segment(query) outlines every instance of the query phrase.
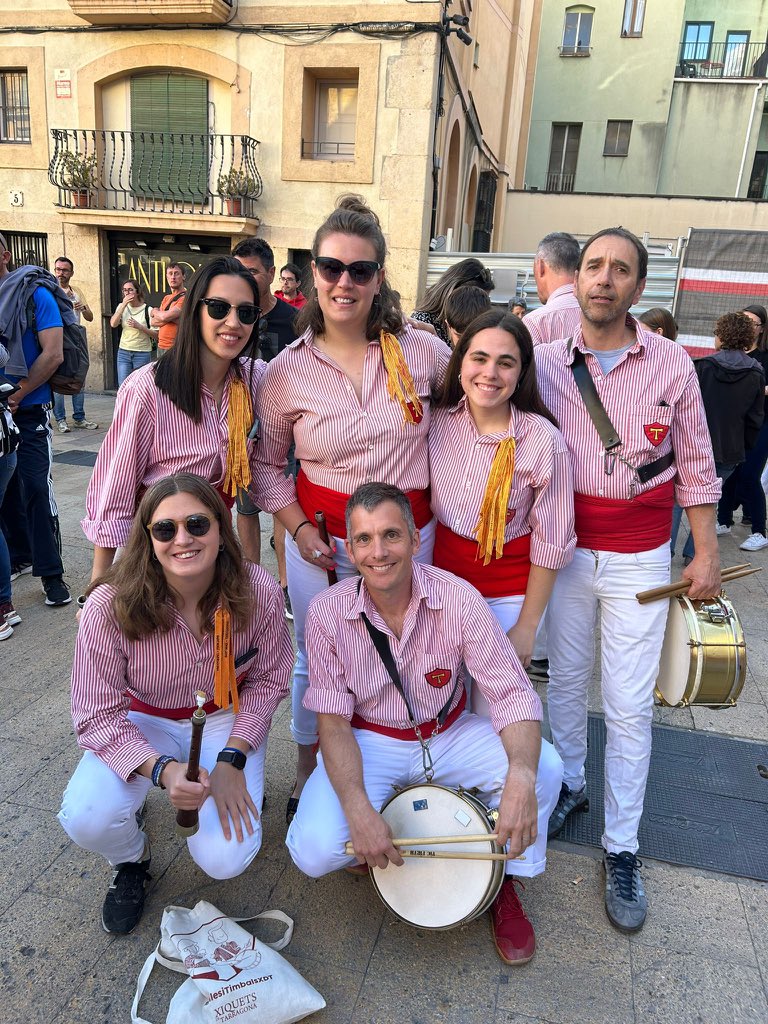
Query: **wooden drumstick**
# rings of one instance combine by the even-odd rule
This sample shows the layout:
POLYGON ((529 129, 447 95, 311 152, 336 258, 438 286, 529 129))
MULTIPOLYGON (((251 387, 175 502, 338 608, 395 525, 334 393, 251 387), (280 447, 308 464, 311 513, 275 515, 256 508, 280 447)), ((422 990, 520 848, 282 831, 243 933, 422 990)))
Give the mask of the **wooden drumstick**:
MULTIPOLYGON (((681 580, 664 586, 637 593, 635 598, 642 604, 686 593, 692 584, 691 580, 681 580)), ((750 563, 745 563, 740 565, 729 567, 722 570, 721 575, 721 582, 728 583, 760 571, 762 568, 752 568, 750 563)))
MULTIPOLYGON (((328 546, 331 547, 330 540, 325 515, 322 511, 315 512, 315 519, 321 540, 328 546)), ((335 585, 338 581, 336 570, 328 568, 326 572, 328 580, 330 586, 335 585)))
MULTIPOLYGON (((195 699, 197 706, 191 717, 192 729, 189 758, 187 764, 186 779, 193 782, 197 782, 199 778, 199 766, 203 731, 206 720, 206 714, 204 707, 206 700, 206 692, 196 690, 195 699)), ((199 826, 198 810, 179 809, 176 814, 177 834, 188 838, 197 833, 199 826)))
MULTIPOLYGON (((440 836, 434 837, 406 838, 394 838, 390 841, 394 847, 420 846, 429 846, 455 843, 457 844, 475 842, 497 842, 499 837, 496 833, 486 833, 477 835, 440 836)), ((345 852, 350 853, 354 852, 351 843, 346 843, 345 852)))
MULTIPOLYGON (((424 850, 401 849, 399 854, 404 858, 429 860, 436 859, 469 860, 501 861, 518 860, 524 860, 522 856, 510 856, 504 853, 478 852, 459 852, 424 850)), ((345 852, 349 855, 355 855, 354 850, 345 848, 345 852)))

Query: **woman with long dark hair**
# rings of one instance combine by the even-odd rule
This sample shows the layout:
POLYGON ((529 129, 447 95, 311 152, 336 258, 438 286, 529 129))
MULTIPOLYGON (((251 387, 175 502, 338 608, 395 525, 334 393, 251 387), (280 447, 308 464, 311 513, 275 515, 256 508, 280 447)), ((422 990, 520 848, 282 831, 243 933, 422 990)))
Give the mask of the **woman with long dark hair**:
MULTIPOLYGON (((538 395, 532 339, 523 321, 505 311, 493 310, 476 318, 466 329, 452 355, 440 401, 433 414, 430 436, 430 470, 432 506, 438 521, 433 563, 471 582, 485 598, 527 668, 531 660, 537 631, 559 569, 570 563, 575 545, 572 474, 569 454, 555 420, 538 395)), ((484 712, 482 697, 475 693, 476 711, 484 712)))
POLYGON ((84 754, 64 794, 59 820, 74 843, 107 859, 115 874, 102 909, 102 924, 108 932, 129 933, 142 915, 150 854, 140 810, 152 785, 163 788, 174 809, 198 810, 199 831, 187 840, 192 859, 212 878, 231 878, 246 869, 260 848, 266 741, 274 711, 287 694, 293 651, 284 619, 282 592, 268 572, 244 560, 223 498, 206 480, 184 472, 153 483, 141 499, 122 557, 88 589, 77 635, 72 675, 73 722, 84 754), (196 691, 204 691, 207 719, 203 733, 199 782, 185 779, 196 691))
POLYGON ((493 274, 475 257, 469 257, 451 266, 425 293, 416 310, 412 312, 411 319, 429 324, 446 344, 451 344, 445 325, 446 314, 445 310, 446 302, 456 289, 463 286, 471 285, 479 287, 488 294, 494 289, 493 274))
POLYGON ((303 627, 309 601, 328 584, 326 570, 334 566, 340 579, 356 572, 341 543, 345 536, 344 511, 348 497, 358 486, 371 480, 385 480, 408 493, 422 538, 420 560, 430 562, 434 530, 427 489, 429 484, 427 442, 432 392, 441 386, 449 351, 436 337, 406 324, 398 299, 385 277, 386 243, 377 217, 359 196, 343 196, 315 235, 312 251, 313 286, 296 324, 301 336, 270 362, 258 395, 261 430, 255 470, 256 491, 262 509, 276 515, 286 528, 287 575, 298 651, 292 690, 292 735, 298 746, 297 779, 286 814, 292 818, 302 787, 315 765, 316 716, 301 706, 308 680, 303 627), (293 441, 301 468, 297 481, 283 476, 288 452, 293 441), (332 541, 330 546, 322 541, 313 518, 318 510, 325 512, 332 541))
MULTIPOLYGON (((224 256, 211 261, 193 276, 181 315, 176 345, 155 364, 133 371, 118 392, 113 420, 100 450, 86 495, 86 515, 80 524, 94 547, 92 579, 99 577, 113 561, 115 550, 126 542, 139 499, 146 488, 167 475, 183 471, 195 473, 215 484, 230 509, 238 489, 249 488, 254 441, 248 440, 255 422, 255 393, 266 364, 256 359, 259 333, 253 327, 259 321, 258 290, 252 277, 237 260, 224 256)), ((246 544, 246 556, 258 562, 259 552, 246 544)))

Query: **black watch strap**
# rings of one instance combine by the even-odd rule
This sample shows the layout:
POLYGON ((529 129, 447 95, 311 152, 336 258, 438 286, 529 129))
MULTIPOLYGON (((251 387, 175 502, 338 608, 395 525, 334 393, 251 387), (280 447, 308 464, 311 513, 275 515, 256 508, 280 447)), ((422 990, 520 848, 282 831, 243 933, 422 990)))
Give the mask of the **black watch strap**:
POLYGON ((246 755, 241 751, 235 748, 225 748, 217 755, 217 762, 221 762, 228 763, 238 770, 242 771, 246 764, 246 755))

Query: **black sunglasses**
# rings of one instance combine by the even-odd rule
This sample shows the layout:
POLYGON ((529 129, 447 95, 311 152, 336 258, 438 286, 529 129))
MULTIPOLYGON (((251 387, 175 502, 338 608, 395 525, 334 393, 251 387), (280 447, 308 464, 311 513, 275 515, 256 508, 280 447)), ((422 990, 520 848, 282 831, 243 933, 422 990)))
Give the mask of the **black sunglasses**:
POLYGON ((314 259, 315 266, 323 280, 330 284, 336 284, 346 270, 355 285, 364 285, 369 283, 377 272, 381 269, 381 264, 374 261, 361 260, 346 264, 335 258, 319 256, 314 259))
POLYGON ((174 539, 178 531, 179 526, 184 525, 186 532, 193 537, 203 537, 209 532, 211 525, 211 518, 204 514, 193 514, 181 520, 165 519, 157 520, 146 527, 154 539, 161 542, 169 542, 174 539))
MULTIPOLYGON (((229 315, 232 305, 224 300, 213 298, 203 298, 199 301, 206 305, 209 317, 216 321, 222 321, 229 315)), ((255 323, 261 314, 260 308, 254 304, 241 304, 236 307, 236 313, 240 322, 244 325, 251 325, 255 323)))

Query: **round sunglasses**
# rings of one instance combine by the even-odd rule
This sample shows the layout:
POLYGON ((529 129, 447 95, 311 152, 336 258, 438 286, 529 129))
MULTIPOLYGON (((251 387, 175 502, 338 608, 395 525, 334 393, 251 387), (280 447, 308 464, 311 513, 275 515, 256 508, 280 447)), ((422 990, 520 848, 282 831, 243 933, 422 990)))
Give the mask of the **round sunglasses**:
POLYGON ((207 514, 192 514, 181 520, 165 519, 158 520, 145 527, 156 541, 167 543, 174 539, 180 526, 184 526, 187 533, 194 537, 203 537, 209 532, 211 525, 211 518, 207 514))
MULTIPOLYGON (((222 321, 229 315, 232 305, 224 300, 213 298, 202 298, 200 302, 205 304, 209 317, 216 321, 222 321)), ((235 307, 237 316, 242 325, 252 325, 257 321, 261 314, 260 308, 254 304, 242 304, 235 307)))
POLYGON ((346 264, 334 258, 319 256, 314 259, 314 264, 321 277, 326 283, 333 284, 337 283, 345 271, 349 274, 351 281, 357 285, 364 285, 369 283, 382 265, 374 261, 361 260, 346 264))

